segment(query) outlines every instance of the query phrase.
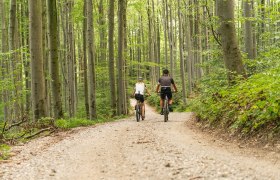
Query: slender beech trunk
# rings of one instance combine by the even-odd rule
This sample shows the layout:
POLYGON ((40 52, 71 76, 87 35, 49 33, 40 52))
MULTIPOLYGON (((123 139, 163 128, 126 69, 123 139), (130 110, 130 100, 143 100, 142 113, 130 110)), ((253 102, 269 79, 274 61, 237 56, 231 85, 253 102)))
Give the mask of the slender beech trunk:
MULTIPOLYGON (((143 42, 141 42, 141 29, 139 28, 137 32, 137 38, 136 36, 137 41, 136 39, 138 45, 137 48, 137 63, 138 61, 137 68, 137 77, 140 77, 141 75, 141 51, 142 53, 141 48, 139 45, 143 42)), ((140 15, 139 20, 139 27, 141 27, 141 18, 142 18, 140 15)))
POLYGON ((167 15, 167 10, 166 8, 167 0, 164 0, 163 3, 163 15, 164 31, 164 45, 165 61, 165 66, 167 66, 168 62, 168 53, 167 38, 167 25, 168 27, 167 22, 168 24, 167 15))
POLYGON ((83 24, 83 59, 84 63, 83 70, 84 86, 84 90, 85 96, 84 94, 85 100, 85 104, 86 114, 88 118, 89 116, 89 106, 88 89, 88 81, 87 70, 88 72, 87 65, 87 0, 84 0, 84 7, 83 11, 84 15, 83 24))
POLYGON ((193 93, 192 92, 193 86, 193 70, 192 72, 194 58, 193 51, 193 44, 191 39, 192 33, 192 15, 190 11, 190 6, 188 6, 187 5, 186 10, 188 13, 188 14, 186 18, 186 26, 187 30, 186 39, 186 46, 188 54, 187 64, 188 80, 188 86, 189 94, 193 93))
POLYGON ((96 86, 95 67, 95 56, 94 39, 94 35, 93 16, 93 7, 92 0, 87 0, 87 39, 88 65, 88 81, 89 105, 89 117, 90 119, 94 119, 97 117, 96 106, 96 86))
POLYGON ((252 1, 247 0, 243 0, 244 13, 245 21, 244 31, 245 33, 245 47, 247 55, 249 59, 253 59, 255 58, 254 54, 253 41, 253 35, 252 22, 250 18, 252 18, 252 1))
POLYGON ((74 1, 73 0, 69 0, 67 1, 68 15, 68 25, 67 23, 68 29, 67 35, 68 43, 67 53, 68 67, 68 82, 69 88, 68 86, 69 96, 68 102, 69 104, 69 113, 70 117, 71 117, 75 116, 76 106, 76 101, 75 95, 76 91, 75 80, 76 82, 75 73, 75 56, 74 39, 73 22, 72 11, 74 3, 74 1))
MULTIPOLYGON (((169 38, 170 54, 170 72, 171 76, 174 76, 175 75, 174 70, 174 45, 173 30, 174 26, 173 28, 173 21, 172 10, 172 6, 170 5, 166 5, 169 6, 169 23, 168 30, 169 38)), ((168 13, 168 10, 167 11, 168 13)), ((168 17, 168 14, 167 15, 168 17)))
POLYGON ((61 97, 61 85, 59 75, 59 71, 58 50, 58 37, 59 35, 57 27, 58 27, 57 14, 56 0, 48 0, 47 2, 48 18, 48 35, 49 49, 50 53, 49 56, 50 74, 52 81, 51 80, 52 100, 52 107, 55 119, 64 117, 63 116, 62 104, 61 97))
MULTIPOLYGON (((24 114, 28 116, 30 112, 31 104, 30 92, 31 88, 30 75, 30 64, 29 57, 26 55, 29 54, 29 49, 27 49, 21 48, 21 53, 24 72, 25 78, 25 92, 26 90, 25 97, 25 109, 23 110, 24 114), (28 53, 25 52, 27 51, 28 53)), ((22 35, 21 38, 21 47, 28 47, 29 40, 29 33, 28 33, 24 30, 28 29, 28 24, 26 23, 24 23, 24 19, 27 19, 28 17, 28 6, 24 5, 26 4, 21 4, 21 18, 22 18, 21 23, 20 25, 21 29, 20 31, 22 35)), ((27 3, 27 1, 24 1, 24 3, 27 3)))
POLYGON ((10 7, 9 26, 9 50, 11 53, 10 58, 9 71, 13 73, 11 73, 12 82, 13 80, 14 89, 12 93, 12 99, 16 99, 14 101, 13 107, 11 113, 12 117, 14 114, 15 118, 13 119, 16 119, 19 114, 19 107, 17 102, 18 100, 17 93, 18 95, 17 88, 17 84, 16 80, 17 78, 14 72, 16 71, 17 58, 16 45, 16 40, 17 26, 16 11, 17 7, 16 0, 11 0, 10 3, 10 7))
POLYGON ((202 77, 203 73, 203 71, 201 67, 200 66, 202 63, 202 50, 201 33, 201 19, 200 8, 200 4, 199 0, 194 0, 195 8, 196 19, 195 24, 195 42, 196 46, 195 48, 196 56, 195 54, 196 60, 196 76, 199 80, 202 77))
POLYGON ((124 82, 123 87, 124 85, 124 95, 125 95, 123 99, 124 107, 124 114, 128 114, 129 108, 128 106, 129 102, 129 95, 127 90, 128 84, 128 62, 127 58, 128 50, 128 40, 127 31, 128 27, 127 22, 127 10, 128 0, 124 0, 124 9, 123 14, 124 28, 123 26, 124 33, 123 31, 124 39, 124 60, 123 58, 124 64, 124 82))
MULTIPOLYGON (((154 25, 153 19, 154 21, 153 15, 153 11, 151 9, 152 5, 150 1, 151 0, 148 0, 148 5, 147 9, 148 17, 148 30, 149 42, 148 46, 149 52, 149 61, 153 63, 155 62, 155 48, 154 43, 155 45, 154 36, 154 25)), ((154 86, 155 86, 156 79, 155 74, 155 68, 154 66, 150 66, 150 77, 151 85, 154 86)))
POLYGON ((66 31, 67 33, 67 28, 66 24, 68 24, 66 9, 64 3, 63 1, 63 3, 59 3, 57 4, 59 9, 60 15, 60 24, 62 36, 59 36, 60 40, 60 49, 62 49, 60 52, 60 58, 59 56, 60 62, 61 71, 62 79, 62 96, 64 108, 65 112, 68 112, 67 93, 68 86, 67 77, 67 69, 66 60, 67 42, 67 38, 66 31))
MULTIPOLYGON (((208 27, 206 25, 203 30, 204 32, 205 37, 204 39, 204 43, 203 43, 206 50, 209 51, 210 49, 210 31, 208 27)), ((207 9, 205 9, 209 7, 204 6, 203 9, 203 22, 206 22, 208 19, 207 9)), ((207 62, 209 62, 211 54, 210 53, 206 53, 208 54, 203 55, 203 60, 207 62)), ((210 67, 208 64, 205 69, 205 75, 208 75, 210 72, 210 67)), ((211 11, 210 13, 212 14, 211 11)), ((211 9, 210 7, 209 9, 211 9)))
MULTIPOLYGON (((253 57, 256 58, 257 56, 257 38, 256 40, 257 36, 257 25, 256 21, 254 21, 252 22, 253 36, 252 34, 253 38, 253 55, 254 53, 253 57)), ((255 10, 254 9, 255 5, 255 1, 253 0, 251 1, 252 5, 252 12, 251 10, 253 18, 257 17, 256 16, 255 10)))
POLYGON ((99 12, 99 28, 100 44, 99 46, 100 50, 100 54, 99 58, 102 63, 101 64, 105 65, 106 63, 106 45, 107 47, 106 31, 105 26, 106 24, 104 10, 104 0, 100 0, 99 3, 99 8, 98 6, 99 12))
POLYGON ((183 54, 183 43, 182 26, 182 22, 181 7, 180 0, 178 0, 178 15, 179 31, 179 45, 180 61, 180 72, 181 76, 182 86, 183 102, 185 106, 186 104, 186 92, 185 75, 185 68, 183 54))
POLYGON ((238 46, 235 27, 234 20, 234 0, 219 0, 217 1, 218 5, 218 13, 220 24, 220 29, 219 29, 221 36, 221 40, 224 59, 225 65, 228 70, 228 78, 230 83, 233 83, 235 79, 236 75, 242 75, 245 79, 246 77, 246 73, 243 64, 240 51, 238 46))
MULTIPOLYGON (((42 0, 42 21, 42 43, 43 55, 44 65, 43 63, 45 77, 47 77, 49 73, 49 58, 47 48, 48 41, 47 34, 47 7, 46 0, 42 0)), ((50 80, 47 78, 45 78, 45 83, 46 101, 46 115, 49 117, 51 117, 51 113, 50 109, 51 107, 51 92, 47 90, 50 89, 50 80)))
MULTIPOLYGON (((159 29, 158 24, 158 18, 156 18, 156 16, 155 5, 154 0, 152 0, 152 11, 153 17, 152 15, 153 27, 153 37, 154 47, 153 45, 154 51, 154 62, 155 64, 153 68, 154 73, 153 82, 156 84, 159 77, 159 70, 158 66, 160 62, 159 47, 159 41, 158 36, 159 38, 158 29, 159 29)), ((153 84, 152 85, 153 87, 153 84)))
POLYGON ((115 79, 115 75, 114 50, 114 4, 115 4, 114 0, 110 0, 109 2, 108 21, 108 44, 109 52, 108 56, 109 60, 108 66, 110 83, 111 95, 111 106, 114 116, 116 113, 116 94, 115 79))
MULTIPOLYGON (((1 38, 2 42, 1 51, 3 53, 7 53, 8 51, 8 30, 6 24, 6 9, 5 2, 4 0, 0 0, 0 5, 1 11, 0 9, 1 23, 1 29, 2 27, 1 38)), ((4 121, 6 122, 9 118, 9 109, 7 104, 8 102, 8 92, 5 88, 4 91, 2 93, 2 98, 4 105, 4 121)), ((5 56, 3 56, 1 64, 2 70, 2 74, 1 74, 3 79, 8 78, 7 73, 8 75, 8 64, 7 57, 5 56)))
POLYGON ((119 6, 118 11, 118 66, 117 64, 118 70, 118 115, 123 114, 125 114, 125 107, 124 100, 125 96, 124 81, 124 58, 124 53, 123 55, 124 47, 124 16, 125 0, 119 0, 118 3, 119 6))
POLYGON ((260 5, 260 14, 261 18, 260 27, 260 34, 261 36, 257 39, 260 39, 260 43, 259 43, 261 46, 261 48, 265 48, 265 40, 263 36, 261 35, 264 35, 265 31, 265 7, 266 3, 265 3, 266 1, 265 0, 261 0, 260 5))
POLYGON ((160 66, 159 66, 161 62, 161 41, 160 26, 160 21, 158 17, 157 22, 157 26, 156 30, 157 28, 157 34, 156 32, 157 38, 157 42, 156 46, 157 50, 157 58, 158 58, 157 62, 158 66, 156 70, 156 80, 158 80, 160 76, 160 66))
POLYGON ((33 116, 34 120, 37 120, 41 118, 46 116, 46 97, 44 77, 43 61, 42 38, 42 16, 41 18, 42 10, 42 5, 41 0, 38 0, 34 1, 28 1, 29 5, 29 9, 30 13, 29 14, 30 24, 29 28, 30 36, 30 42, 31 64, 31 80, 32 84, 31 88, 32 92, 32 102, 33 116))

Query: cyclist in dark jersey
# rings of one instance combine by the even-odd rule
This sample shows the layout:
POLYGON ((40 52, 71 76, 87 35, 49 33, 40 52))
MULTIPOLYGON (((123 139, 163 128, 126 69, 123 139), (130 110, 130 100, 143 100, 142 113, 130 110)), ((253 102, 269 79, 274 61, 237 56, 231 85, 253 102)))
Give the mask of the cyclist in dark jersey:
POLYGON ((158 93, 160 92, 161 100, 160 98, 161 114, 163 114, 163 104, 166 94, 169 100, 169 108, 171 112, 173 111, 171 106, 172 104, 172 95, 171 84, 176 93, 177 92, 177 88, 174 81, 172 77, 169 76, 169 72, 166 68, 164 71, 163 69, 163 76, 159 78, 158 84, 156 90, 157 94, 158 93), (161 88, 159 92, 159 90, 160 86, 161 88))

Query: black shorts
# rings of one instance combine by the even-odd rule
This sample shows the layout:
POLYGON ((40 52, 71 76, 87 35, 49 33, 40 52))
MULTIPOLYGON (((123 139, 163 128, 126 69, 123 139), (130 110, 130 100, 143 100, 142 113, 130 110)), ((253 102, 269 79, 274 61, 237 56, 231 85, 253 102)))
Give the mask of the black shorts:
POLYGON ((135 94, 135 98, 136 100, 140 100, 141 103, 145 102, 144 101, 144 96, 140 94, 135 94))
POLYGON ((161 87, 161 94, 160 92, 161 99, 165 99, 166 94, 168 98, 168 99, 172 99, 172 95, 171 88, 169 87, 161 87))

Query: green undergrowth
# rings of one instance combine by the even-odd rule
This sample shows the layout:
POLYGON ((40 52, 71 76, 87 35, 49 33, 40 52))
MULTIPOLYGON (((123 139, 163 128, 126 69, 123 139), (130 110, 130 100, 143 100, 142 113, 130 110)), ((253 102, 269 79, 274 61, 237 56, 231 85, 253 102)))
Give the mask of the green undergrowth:
POLYGON ((248 75, 249 75, 248 79, 237 81, 235 85, 228 86, 226 72, 222 66, 216 66, 215 73, 214 71, 206 76, 205 76, 197 87, 197 96, 188 102, 188 107, 187 111, 192 111, 196 113, 198 119, 202 122, 213 128, 214 127, 226 130, 230 133, 245 137, 259 136, 268 138, 271 137, 280 137, 280 65, 279 60, 280 52, 279 48, 272 49, 270 50, 259 54, 258 59, 252 60, 244 60, 248 75))
POLYGON ((0 160, 7 160, 9 157, 10 146, 9 146, 5 144, 1 144, 0 147, 0 160))
POLYGON ((235 86, 225 86, 217 85, 213 87, 208 86, 206 90, 198 97, 190 102, 190 110, 196 112, 198 118, 208 123, 213 126, 223 127, 228 129, 232 132, 244 135, 252 135, 265 132, 272 136, 279 135, 280 133, 280 69, 276 68, 250 76, 247 80, 240 81, 235 86))

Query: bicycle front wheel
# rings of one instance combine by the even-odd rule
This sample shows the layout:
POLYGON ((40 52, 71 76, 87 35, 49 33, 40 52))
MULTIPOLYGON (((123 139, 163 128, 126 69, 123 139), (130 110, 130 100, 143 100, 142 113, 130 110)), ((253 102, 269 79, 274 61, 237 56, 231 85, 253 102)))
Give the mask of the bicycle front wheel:
POLYGON ((168 101, 166 99, 164 102, 164 122, 167 122, 168 120, 169 109, 168 105, 168 101))

